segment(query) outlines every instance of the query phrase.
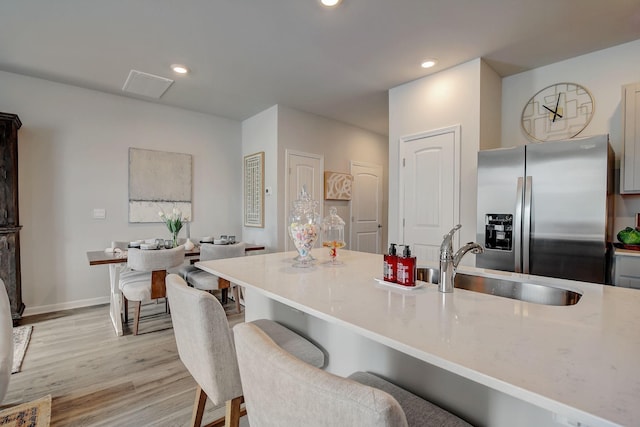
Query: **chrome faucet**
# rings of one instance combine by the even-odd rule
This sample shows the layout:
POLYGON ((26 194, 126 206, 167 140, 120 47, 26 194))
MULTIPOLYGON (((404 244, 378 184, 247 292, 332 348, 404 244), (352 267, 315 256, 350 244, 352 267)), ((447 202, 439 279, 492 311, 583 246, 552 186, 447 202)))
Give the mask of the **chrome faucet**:
POLYGON ((470 242, 459 248, 457 252, 453 255, 453 237, 456 231, 462 227, 460 223, 450 230, 447 234, 443 236, 443 240, 440 249, 440 270, 439 291, 447 293, 453 292, 454 286, 454 279, 457 266, 465 254, 470 251, 476 254, 484 252, 483 247, 476 242, 470 242))

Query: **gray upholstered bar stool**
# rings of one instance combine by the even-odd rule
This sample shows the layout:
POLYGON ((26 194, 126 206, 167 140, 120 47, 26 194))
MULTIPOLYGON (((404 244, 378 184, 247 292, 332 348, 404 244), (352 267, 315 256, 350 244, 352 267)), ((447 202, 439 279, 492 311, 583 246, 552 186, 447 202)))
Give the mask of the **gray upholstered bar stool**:
POLYGON ((13 338, 13 323, 9 298, 6 289, 4 282, 0 278, 0 404, 4 398, 10 381, 13 361, 13 351, 14 347, 13 338))
POLYGON ((141 308, 141 302, 166 297, 165 282, 167 270, 180 266, 184 261, 184 246, 179 246, 173 249, 151 250, 144 250, 132 248, 128 249, 127 262, 128 270, 120 274, 119 285, 123 298, 124 321, 128 322, 128 302, 132 300, 135 304, 134 327, 133 335, 137 335, 141 308))
POLYGON ((347 378, 337 376, 309 365, 293 357, 281 348, 268 336, 253 324, 236 324, 234 331, 237 357, 250 425, 254 427, 277 426, 345 426, 380 427, 413 426, 470 426, 466 422, 437 406, 372 374, 359 372, 347 378))
MULTIPOLYGON (((226 404, 226 416, 207 425, 238 426, 240 417, 247 412, 240 407, 244 400, 232 334, 224 309, 218 300, 209 293, 189 287, 181 277, 175 274, 169 274, 166 279, 167 294, 171 308, 171 314, 176 342, 180 358, 198 385, 193 411, 191 426, 200 427, 207 397, 218 407, 226 404)), ((290 354, 292 358, 319 368, 324 366, 324 353, 317 347, 296 333, 270 320, 259 320, 251 323, 290 354)))
MULTIPOLYGON (((204 271, 192 265, 180 267, 179 273, 185 280, 189 284, 197 289, 208 291, 219 290, 223 291, 223 302, 226 302, 226 294, 231 287, 232 289, 236 305, 237 312, 240 313, 240 296, 239 287, 226 280, 204 271)), ((244 256, 246 243, 240 241, 239 243, 226 245, 216 245, 208 243, 201 244, 200 251, 200 261, 204 261, 237 257, 244 256)))

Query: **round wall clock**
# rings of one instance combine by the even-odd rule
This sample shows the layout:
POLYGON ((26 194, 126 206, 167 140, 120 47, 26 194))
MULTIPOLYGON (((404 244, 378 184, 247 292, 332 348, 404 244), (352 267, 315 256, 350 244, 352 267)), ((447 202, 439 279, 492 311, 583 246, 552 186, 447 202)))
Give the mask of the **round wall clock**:
POLYGON ((565 82, 553 84, 544 88, 531 97, 523 109, 521 119, 522 128, 529 138, 541 142, 573 138, 583 131, 592 119, 595 107, 593 97, 586 88, 578 84, 565 82))

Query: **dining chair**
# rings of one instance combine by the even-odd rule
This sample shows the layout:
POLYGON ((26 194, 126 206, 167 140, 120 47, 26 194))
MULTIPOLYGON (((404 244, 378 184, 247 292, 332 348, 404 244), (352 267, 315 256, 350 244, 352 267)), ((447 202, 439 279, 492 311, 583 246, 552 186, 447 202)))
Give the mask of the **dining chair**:
MULTIPOLYGON (((191 426, 200 427, 207 398, 217 407, 226 406, 225 416, 206 426, 238 426, 240 417, 247 412, 240 407, 244 400, 232 334, 224 309, 216 297, 207 292, 189 287, 182 277, 171 273, 166 279, 167 294, 171 308, 171 316, 179 357, 197 383, 196 397, 193 409, 191 426)), ((292 354, 293 359, 299 359, 318 368, 324 366, 324 353, 312 343, 289 329, 271 320, 261 319, 251 323, 292 354)))
POLYGON ((13 322, 11 312, 9 297, 3 280, 0 278, 0 367, 0 402, 2 402, 6 394, 10 380, 12 368, 14 347, 13 338, 13 322))
MULTIPOLYGON (((181 268, 180 273, 187 282, 196 289, 204 290, 210 292, 214 290, 222 290, 222 302, 226 304, 226 295, 231 287, 236 305, 237 314, 241 312, 240 299, 240 286, 231 283, 227 280, 200 269, 193 265, 189 265, 181 268)), ((200 251, 200 261, 204 261, 245 256, 245 249, 246 243, 242 242, 235 243, 237 244, 218 245, 207 243, 201 244, 200 251)))
POLYGON ((171 249, 151 250, 144 250, 132 248, 128 249, 127 263, 128 269, 120 274, 119 285, 123 298, 124 321, 128 323, 128 302, 132 300, 135 304, 135 311, 133 325, 133 334, 137 336, 142 302, 166 297, 165 279, 167 274, 167 270, 180 266, 184 261, 184 247, 179 246, 171 249))
POLYGON ((348 378, 340 377, 319 369, 291 356, 254 324, 237 324, 233 329, 239 368, 249 422, 252 427, 279 426, 345 426, 380 427, 413 426, 470 426, 466 422, 437 406, 381 378, 366 372, 357 372, 348 378))

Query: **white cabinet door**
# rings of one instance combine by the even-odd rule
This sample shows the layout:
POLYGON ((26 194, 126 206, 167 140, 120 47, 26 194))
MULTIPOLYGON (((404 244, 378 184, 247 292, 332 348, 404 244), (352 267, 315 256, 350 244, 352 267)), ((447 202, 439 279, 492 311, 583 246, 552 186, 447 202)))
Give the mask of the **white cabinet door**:
POLYGON ((629 256, 616 254, 614 257, 614 284, 615 286, 640 289, 640 256, 629 256))
POLYGON ((621 194, 628 194, 640 193, 640 83, 636 83, 623 86, 622 95, 623 139, 623 154, 621 162, 621 194))

